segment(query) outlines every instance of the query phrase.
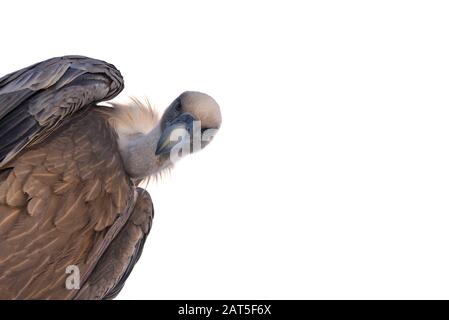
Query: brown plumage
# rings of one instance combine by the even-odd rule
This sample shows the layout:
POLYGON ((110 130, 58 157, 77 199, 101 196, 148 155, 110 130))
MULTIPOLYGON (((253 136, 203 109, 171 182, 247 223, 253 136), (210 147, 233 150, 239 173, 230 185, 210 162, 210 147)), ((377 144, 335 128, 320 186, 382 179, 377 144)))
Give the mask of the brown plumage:
POLYGON ((211 102, 197 104, 208 96, 197 93, 184 93, 168 108, 161 120, 137 101, 132 99, 127 112, 126 105, 98 106, 97 102, 112 98, 123 89, 123 80, 114 66, 101 61, 79 56, 70 56, 48 60, 0 78, 0 299, 107 299, 117 295, 139 257, 152 222, 153 208, 151 199, 146 191, 137 187, 139 182, 173 165, 169 157, 167 135, 180 125, 189 128, 188 119, 207 120, 207 128, 218 128, 221 122, 218 106, 211 102), (80 290, 66 288, 67 266, 77 266, 80 272, 80 290))

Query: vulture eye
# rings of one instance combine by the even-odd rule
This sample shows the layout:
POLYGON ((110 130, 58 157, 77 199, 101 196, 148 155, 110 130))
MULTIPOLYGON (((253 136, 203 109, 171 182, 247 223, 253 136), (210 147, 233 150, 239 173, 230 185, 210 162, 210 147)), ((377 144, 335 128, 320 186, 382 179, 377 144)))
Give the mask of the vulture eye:
POLYGON ((181 112, 182 108, 182 105, 180 101, 178 100, 175 106, 175 110, 179 112, 181 112))

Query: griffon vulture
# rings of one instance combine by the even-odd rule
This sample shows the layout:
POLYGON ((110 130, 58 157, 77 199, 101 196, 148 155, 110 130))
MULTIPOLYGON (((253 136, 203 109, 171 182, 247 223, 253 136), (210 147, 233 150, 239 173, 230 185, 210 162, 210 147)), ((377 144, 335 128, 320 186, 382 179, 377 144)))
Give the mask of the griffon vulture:
MULTIPOLYGON (((176 158, 180 157, 194 145, 195 132, 203 136, 221 126, 220 106, 209 96, 198 92, 185 92, 172 102, 159 120, 151 108, 134 99, 127 104, 111 103, 107 105, 97 103, 111 99, 120 93, 124 86, 120 72, 112 65, 102 61, 80 56, 66 56, 43 61, 0 78, 0 299, 110 299, 118 294, 140 255, 153 218, 153 205, 149 194, 138 186, 142 180, 158 174, 163 170, 172 166, 176 158)), ((209 134, 207 138, 201 140, 199 148, 204 147, 214 134, 209 134)))

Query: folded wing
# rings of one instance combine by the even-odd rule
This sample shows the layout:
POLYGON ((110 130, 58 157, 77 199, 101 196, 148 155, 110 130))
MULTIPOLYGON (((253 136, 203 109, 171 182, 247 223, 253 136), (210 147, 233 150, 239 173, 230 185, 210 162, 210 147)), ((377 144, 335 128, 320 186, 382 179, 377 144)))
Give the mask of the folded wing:
POLYGON ((102 61, 80 56, 65 56, 47 60, 7 75, 0 79, 0 168, 5 166, 17 153, 27 146, 43 140, 67 118, 82 108, 90 104, 113 98, 123 89, 124 83, 120 73, 114 66, 102 61))

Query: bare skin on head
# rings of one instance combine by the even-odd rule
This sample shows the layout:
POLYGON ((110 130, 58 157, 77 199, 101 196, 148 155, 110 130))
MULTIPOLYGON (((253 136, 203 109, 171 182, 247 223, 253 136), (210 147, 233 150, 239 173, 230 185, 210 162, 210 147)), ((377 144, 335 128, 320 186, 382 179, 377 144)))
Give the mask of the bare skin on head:
MULTIPOLYGON (((188 91, 177 97, 165 111, 159 121, 153 109, 149 106, 145 106, 134 98, 129 105, 114 104, 116 111, 111 118, 118 136, 119 149, 127 172, 133 179, 142 179, 150 177, 174 165, 170 155, 179 142, 173 140, 173 136, 178 132, 182 131, 187 132, 188 141, 182 142, 192 145, 194 123, 199 124, 199 129, 201 134, 207 131, 218 130, 221 124, 221 114, 219 106, 213 98, 206 94, 192 91, 188 91)), ((207 145, 210 140, 202 141, 201 147, 207 145)))

